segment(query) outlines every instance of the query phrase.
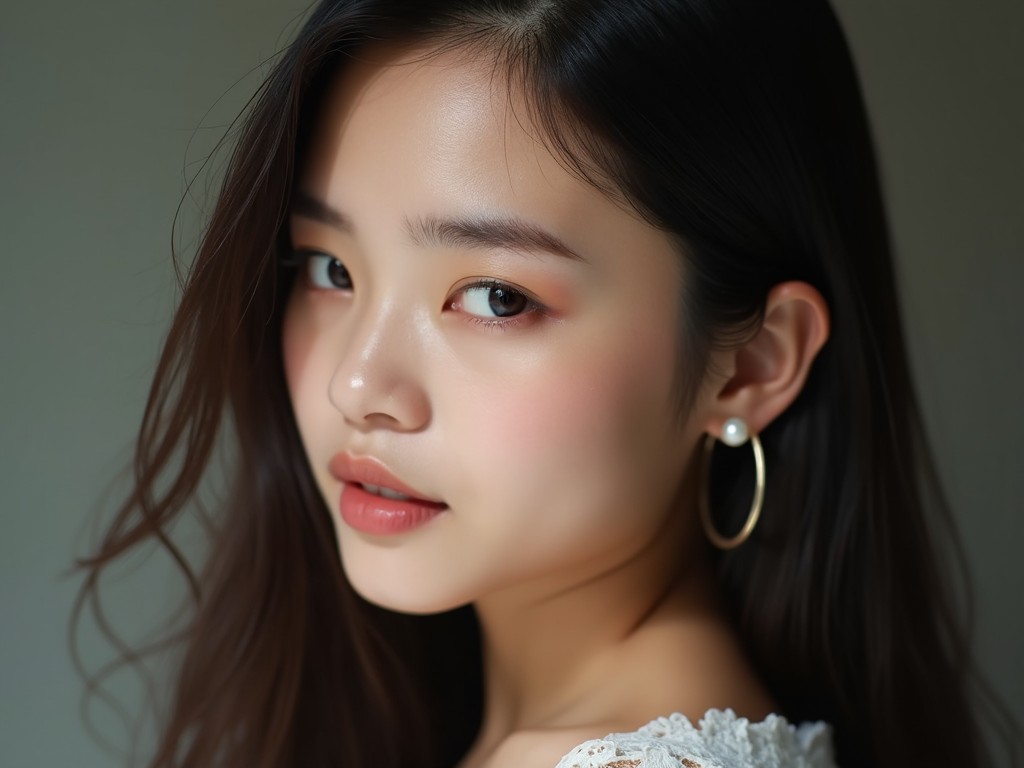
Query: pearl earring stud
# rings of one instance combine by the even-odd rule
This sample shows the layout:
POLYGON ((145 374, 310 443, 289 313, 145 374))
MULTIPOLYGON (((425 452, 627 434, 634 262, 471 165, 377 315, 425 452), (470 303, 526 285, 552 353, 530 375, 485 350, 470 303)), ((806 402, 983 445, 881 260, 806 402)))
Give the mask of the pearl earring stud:
POLYGON ((732 447, 737 447, 742 445, 748 441, 749 437, 749 431, 748 426, 744 420, 736 416, 725 421, 722 430, 722 442, 732 447))

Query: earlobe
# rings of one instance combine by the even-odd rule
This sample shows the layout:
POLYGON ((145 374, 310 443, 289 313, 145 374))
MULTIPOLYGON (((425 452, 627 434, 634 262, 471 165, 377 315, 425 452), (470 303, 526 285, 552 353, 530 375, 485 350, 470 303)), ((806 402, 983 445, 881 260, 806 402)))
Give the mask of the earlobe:
POLYGON ((712 434, 719 434, 725 421, 733 416, 743 418, 755 434, 762 431, 793 402, 802 390, 814 360, 829 336, 829 310, 819 291, 807 283, 794 281, 778 284, 770 291, 766 300, 763 323, 755 335, 742 345, 728 352, 730 376, 716 394, 705 430, 712 434))

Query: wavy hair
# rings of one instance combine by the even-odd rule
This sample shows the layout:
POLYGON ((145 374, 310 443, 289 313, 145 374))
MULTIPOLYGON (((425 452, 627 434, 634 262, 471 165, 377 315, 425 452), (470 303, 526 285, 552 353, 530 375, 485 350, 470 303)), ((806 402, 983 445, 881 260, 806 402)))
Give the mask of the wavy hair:
MULTIPOLYGON (((482 696, 478 631, 471 607, 429 618, 400 615, 371 606, 355 594, 343 575, 330 520, 303 454, 282 371, 280 323, 293 275, 282 267, 293 184, 327 87, 364 47, 390 40, 485 57, 529 98, 531 119, 566 166, 675 238, 684 267, 679 323, 680 371, 703 371, 715 345, 729 345, 758 327, 769 288, 786 280, 804 280, 819 289, 831 309, 832 334, 797 401, 761 435, 773 472, 761 526, 747 545, 718 557, 718 577, 739 635, 781 709, 793 721, 824 719, 834 725, 839 764, 846 766, 985 765, 987 759, 975 710, 967 631, 953 597, 963 582, 962 560, 925 440, 904 349, 887 227, 868 124, 848 46, 826 0, 323 0, 283 54, 251 104, 160 358, 137 442, 133 487, 95 555, 80 563, 85 573, 80 606, 96 593, 102 571, 130 550, 154 539, 173 549, 167 533, 197 490, 223 432, 237 445, 234 481, 211 534, 207 565, 190 577, 196 599, 171 708, 150 766, 261 768, 332 765, 434 767, 457 762, 479 727, 482 696)), ((746 470, 717 460, 713 496, 721 528, 738 527, 747 503, 731 494, 746 470)), ((679 403, 686 408, 695 382, 683 376, 679 403)))

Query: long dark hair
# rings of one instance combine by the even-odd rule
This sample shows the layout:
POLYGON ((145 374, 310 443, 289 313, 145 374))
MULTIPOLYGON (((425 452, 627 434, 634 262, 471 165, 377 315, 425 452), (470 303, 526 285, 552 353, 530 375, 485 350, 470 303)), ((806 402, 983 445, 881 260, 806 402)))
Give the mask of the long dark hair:
MULTIPOLYGON (((529 98, 531 119, 566 166, 677 239, 685 275, 680 305, 680 371, 703 371, 714 346, 733 343, 759 325, 768 289, 785 280, 814 284, 830 306, 832 333, 796 403, 761 435, 772 471, 762 524, 748 544, 718 558, 718 575, 739 635, 786 717, 832 722, 841 766, 982 765, 987 761, 970 699, 972 686, 967 637, 953 598, 961 583, 961 559, 929 456, 907 366, 879 181, 862 99, 845 39, 826 0, 325 0, 315 9, 252 103, 161 357, 138 439, 133 488, 96 555, 85 561, 84 605, 110 562, 153 537, 173 547, 166 533, 198 487, 225 426, 237 445, 237 480, 216 523, 204 572, 191 577, 197 599, 172 707, 152 766, 451 765, 468 747, 479 724, 482 697, 477 626, 470 608, 434 617, 407 617, 373 607, 355 594, 342 574, 330 521, 304 458, 282 373, 279 330, 292 275, 281 266, 293 181, 327 85, 364 45, 387 40, 469 50, 492 60, 529 98)), ((712 493, 721 528, 738 527, 748 500, 730 495, 744 469, 718 465, 712 493)), ((681 408, 690 402, 693 375, 682 377, 681 408)))

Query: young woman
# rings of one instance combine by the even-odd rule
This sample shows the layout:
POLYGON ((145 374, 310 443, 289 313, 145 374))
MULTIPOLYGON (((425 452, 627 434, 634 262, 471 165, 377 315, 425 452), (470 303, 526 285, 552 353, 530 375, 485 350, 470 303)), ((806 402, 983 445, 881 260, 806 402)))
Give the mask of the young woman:
POLYGON ((237 445, 233 489, 216 522, 172 707, 152 766, 884 766, 984 764, 963 633, 950 600, 950 524, 935 484, 907 369, 878 180, 861 98, 845 41, 825 0, 327 0, 318 5, 263 87, 246 121, 157 371, 134 462, 136 486, 89 568, 86 593, 109 562, 166 531, 195 493, 223 429, 237 445))

